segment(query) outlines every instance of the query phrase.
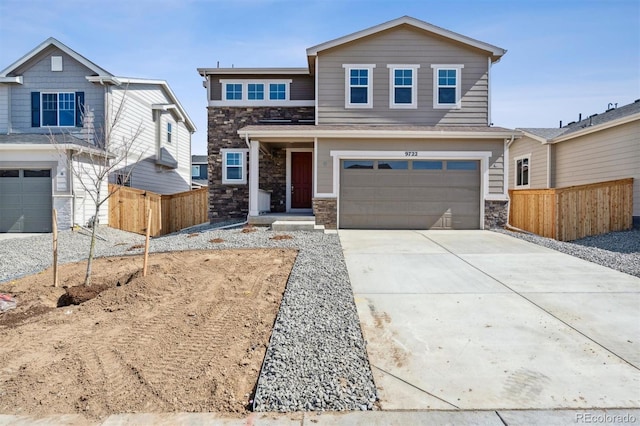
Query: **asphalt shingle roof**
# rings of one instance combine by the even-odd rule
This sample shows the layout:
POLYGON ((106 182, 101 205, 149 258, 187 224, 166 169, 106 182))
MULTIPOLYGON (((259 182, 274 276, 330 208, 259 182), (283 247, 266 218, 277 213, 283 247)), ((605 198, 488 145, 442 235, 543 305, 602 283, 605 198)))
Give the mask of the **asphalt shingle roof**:
POLYGON ((617 108, 613 108, 601 113, 591 115, 580 121, 570 123, 560 128, 519 128, 517 129, 543 138, 548 140, 573 133, 586 128, 599 125, 635 114, 640 113, 640 98, 634 102, 617 108))

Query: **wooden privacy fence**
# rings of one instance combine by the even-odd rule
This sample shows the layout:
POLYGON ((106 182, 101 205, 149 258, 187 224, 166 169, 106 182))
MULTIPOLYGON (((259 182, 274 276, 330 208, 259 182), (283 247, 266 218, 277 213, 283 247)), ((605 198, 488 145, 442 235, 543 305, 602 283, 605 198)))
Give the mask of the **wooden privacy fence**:
POLYGON ((109 184, 109 190, 112 195, 108 202, 109 206, 109 226, 126 231, 142 234, 146 232, 148 209, 152 210, 151 230, 150 235, 155 237, 173 232, 208 221, 208 188, 204 188, 170 195, 162 195, 148 191, 109 184))
POLYGON ((510 198, 509 225, 543 236, 563 241, 569 241, 592 235, 596 235, 614 231, 626 230, 632 228, 633 178, 624 179, 563 188, 532 190, 509 190, 510 198))

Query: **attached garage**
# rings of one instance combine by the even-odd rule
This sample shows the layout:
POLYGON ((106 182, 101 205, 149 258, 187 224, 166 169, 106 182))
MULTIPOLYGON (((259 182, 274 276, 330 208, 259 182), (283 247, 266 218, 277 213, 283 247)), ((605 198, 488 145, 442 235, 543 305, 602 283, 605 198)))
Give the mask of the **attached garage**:
POLYGON ((408 160, 402 159, 384 160, 378 159, 366 160, 351 160, 343 159, 340 166, 339 228, 350 229, 480 229, 481 185, 480 162, 473 160, 408 160))
POLYGON ((0 232, 28 233, 33 232, 52 232, 52 182, 50 169, 0 169, 0 232))

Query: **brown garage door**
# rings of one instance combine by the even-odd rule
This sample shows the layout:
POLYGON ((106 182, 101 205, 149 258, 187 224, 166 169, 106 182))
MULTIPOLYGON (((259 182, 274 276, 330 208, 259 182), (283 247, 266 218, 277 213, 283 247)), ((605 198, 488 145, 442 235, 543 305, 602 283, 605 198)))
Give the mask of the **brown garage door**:
POLYGON ((339 228, 372 229, 480 229, 480 161, 441 160, 342 160, 341 167, 339 209, 339 228))

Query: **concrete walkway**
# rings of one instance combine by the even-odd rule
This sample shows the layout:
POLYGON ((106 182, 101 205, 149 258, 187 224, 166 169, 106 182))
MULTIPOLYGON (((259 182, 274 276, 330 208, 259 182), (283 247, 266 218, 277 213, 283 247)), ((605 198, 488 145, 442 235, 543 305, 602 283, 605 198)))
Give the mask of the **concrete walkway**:
POLYGON ((508 236, 487 231, 362 231, 340 230, 340 236, 371 363, 383 410, 538 410, 612 408, 640 408, 640 279, 508 236))
POLYGON ((331 413, 253 413, 245 417, 239 418, 224 417, 214 413, 178 413, 126 414, 111 415, 102 421, 89 421, 78 415, 63 415, 38 418, 0 415, 0 426, 26 426, 30 425, 45 426, 139 426, 143 425, 166 426, 204 426, 209 425, 232 426, 388 426, 423 425, 427 426, 452 425, 475 425, 490 426, 533 425, 556 426, 575 424, 590 424, 627 425, 640 423, 640 410, 545 410, 535 411, 525 410, 511 411, 507 410, 491 411, 382 411, 331 413))

